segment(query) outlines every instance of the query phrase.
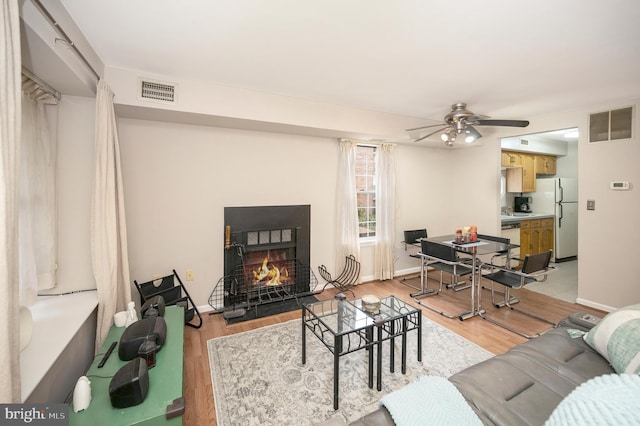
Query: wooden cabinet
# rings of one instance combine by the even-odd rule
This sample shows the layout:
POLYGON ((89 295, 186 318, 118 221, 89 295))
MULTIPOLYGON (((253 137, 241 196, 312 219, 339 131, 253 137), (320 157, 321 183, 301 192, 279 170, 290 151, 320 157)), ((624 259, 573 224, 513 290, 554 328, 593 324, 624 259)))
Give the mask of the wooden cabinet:
POLYGON ((535 155, 531 154, 511 151, 502 151, 501 163, 503 167, 508 167, 507 172, 507 192, 535 192, 536 188, 535 159, 535 155))
POLYGON ((522 157, 523 179, 523 183, 522 192, 536 192, 536 183, 535 160, 535 156, 527 154, 523 154, 522 157))
POLYGON ((520 257, 523 258, 528 254, 535 254, 547 251, 554 248, 554 218, 546 218, 544 219, 540 219, 522 220, 520 226, 520 257))
POLYGON ((513 151, 503 150, 501 153, 501 167, 507 167, 507 192, 520 192, 524 193, 536 191, 536 174, 553 175, 556 173, 556 157, 552 155, 526 153, 513 151))
POLYGON ((521 153, 517 152, 509 151, 504 151, 504 149, 501 153, 501 167, 522 167, 522 160, 521 153))
POLYGON ((535 170, 536 174, 552 175, 556 174, 556 157, 551 155, 535 155, 535 170))

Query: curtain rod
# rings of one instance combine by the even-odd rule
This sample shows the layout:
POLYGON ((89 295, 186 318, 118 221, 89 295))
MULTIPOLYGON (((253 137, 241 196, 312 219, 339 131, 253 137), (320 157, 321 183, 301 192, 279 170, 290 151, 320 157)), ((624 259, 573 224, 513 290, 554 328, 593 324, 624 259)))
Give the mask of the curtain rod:
POLYGON ((57 101, 60 101, 61 96, 60 92, 55 89, 36 75, 23 66, 22 69, 22 74, 28 78, 33 81, 42 89, 56 98, 57 101))
POLYGON ((50 24, 62 38, 62 41, 67 44, 85 65, 93 74, 95 76, 96 80, 100 80, 100 76, 91 65, 86 58, 80 51, 59 24, 54 18, 42 4, 39 0, 31 0, 34 4, 48 21, 50 24))

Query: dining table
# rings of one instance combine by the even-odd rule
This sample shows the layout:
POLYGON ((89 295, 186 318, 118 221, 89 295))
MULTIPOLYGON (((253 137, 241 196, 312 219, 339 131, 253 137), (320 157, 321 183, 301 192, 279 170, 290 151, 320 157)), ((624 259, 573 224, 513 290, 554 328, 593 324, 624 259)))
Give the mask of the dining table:
MULTIPOLYGON (((510 261, 510 251, 515 248, 519 248, 519 245, 499 241, 498 236, 494 239, 490 236, 480 237, 475 241, 456 243, 456 234, 424 238, 426 240, 446 245, 453 246, 456 251, 463 254, 470 255, 472 271, 471 278, 471 284, 470 309, 462 313, 457 317, 461 320, 465 320, 484 313, 481 307, 481 291, 480 278, 481 270, 478 257, 480 255, 485 255, 504 254, 506 258, 506 264, 508 265, 510 261)), ((426 257, 422 255, 421 280, 422 291, 426 293, 426 282, 427 264, 426 257)), ((417 255, 421 255, 420 251, 417 255)))

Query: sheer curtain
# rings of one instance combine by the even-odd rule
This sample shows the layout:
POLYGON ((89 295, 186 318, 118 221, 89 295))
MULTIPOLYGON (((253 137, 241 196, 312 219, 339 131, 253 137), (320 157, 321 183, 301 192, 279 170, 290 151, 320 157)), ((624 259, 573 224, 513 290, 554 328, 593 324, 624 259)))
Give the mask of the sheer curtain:
POLYGON ((340 142, 340 152, 338 168, 336 212, 336 271, 342 271, 345 265, 345 260, 346 256, 353 255, 360 261, 358 220, 357 211, 356 180, 355 174, 356 172, 356 148, 357 142, 343 139, 340 142))
POLYGON ((28 77, 22 76, 22 129, 20 151, 19 221, 20 305, 28 306, 36 302, 38 290, 51 288, 55 286, 57 255, 56 247, 57 223, 56 192, 56 142, 49 128, 48 109, 57 107, 58 100, 28 77))
POLYGON ((376 236, 374 274, 376 279, 385 280, 393 278, 394 273, 395 253, 395 185, 396 185, 394 152, 395 144, 382 144, 378 149, 377 177, 376 186, 376 236))
POLYGON ((21 402, 20 384, 18 307, 19 299, 18 279, 19 275, 18 260, 18 158, 17 154, 21 128, 21 60, 18 0, 3 0, 0 7, 0 180, 0 349, 0 403, 16 403, 21 402))
POLYGON ((125 310, 131 299, 126 227, 119 147, 116 119, 113 103, 113 91, 102 80, 98 82, 96 101, 95 145, 95 169, 91 218, 91 255, 99 302, 96 339, 96 354, 106 337, 112 324, 114 312, 125 310))

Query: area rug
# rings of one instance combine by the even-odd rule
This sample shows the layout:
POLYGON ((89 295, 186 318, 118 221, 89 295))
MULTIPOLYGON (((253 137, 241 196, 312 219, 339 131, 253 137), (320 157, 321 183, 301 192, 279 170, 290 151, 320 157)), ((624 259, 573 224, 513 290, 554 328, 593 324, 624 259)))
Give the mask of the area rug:
POLYGON ((381 397, 415 380, 422 375, 449 376, 469 366, 491 357, 491 353, 423 316, 422 320, 423 350, 422 362, 417 362, 417 347, 416 330, 408 333, 407 371, 404 376, 400 371, 401 339, 396 339, 395 373, 389 372, 389 343, 385 342, 383 358, 382 390, 368 389, 368 356, 365 349, 340 357, 339 410, 333 410, 333 355, 311 332, 307 331, 307 361, 304 366, 301 361, 301 323, 299 319, 242 333, 208 340, 208 349, 218 426, 274 425, 313 425, 332 419, 350 422, 377 408, 381 397))

